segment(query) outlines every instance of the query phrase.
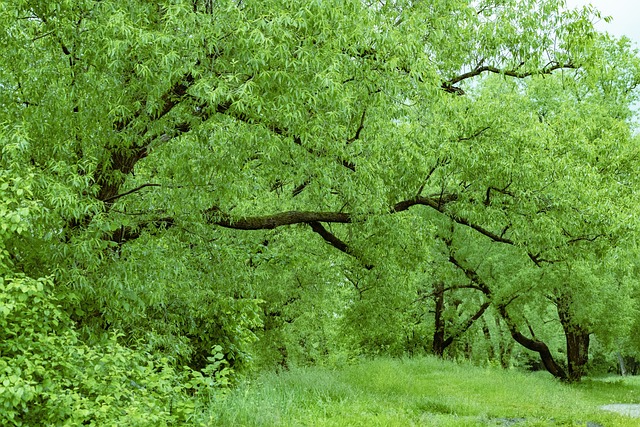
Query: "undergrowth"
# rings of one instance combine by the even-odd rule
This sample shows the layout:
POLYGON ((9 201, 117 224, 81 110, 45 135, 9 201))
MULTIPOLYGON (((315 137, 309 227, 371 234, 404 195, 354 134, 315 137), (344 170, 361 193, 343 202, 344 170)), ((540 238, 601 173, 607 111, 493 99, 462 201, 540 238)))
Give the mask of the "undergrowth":
POLYGON ((207 425, 232 426, 515 426, 638 426, 640 420, 602 411, 599 406, 610 403, 640 403, 640 381, 634 378, 611 380, 588 379, 577 385, 562 384, 545 373, 529 373, 471 366, 427 357, 412 359, 378 359, 339 369, 315 368, 300 368, 278 373, 265 373, 242 384, 222 400, 211 401, 202 415, 202 422, 207 425))

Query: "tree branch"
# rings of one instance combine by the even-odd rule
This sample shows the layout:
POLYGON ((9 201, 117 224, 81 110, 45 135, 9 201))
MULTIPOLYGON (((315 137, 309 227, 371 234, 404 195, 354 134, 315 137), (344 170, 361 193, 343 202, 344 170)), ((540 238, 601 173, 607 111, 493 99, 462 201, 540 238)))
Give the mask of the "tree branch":
POLYGON ((348 139, 347 142, 349 144, 359 139, 360 137, 361 132, 363 129, 364 122, 366 113, 366 108, 364 108, 363 111, 360 121, 359 125, 354 136, 353 137, 348 139))
POLYGON ((174 226, 175 220, 170 217, 165 217, 163 218, 158 218, 142 222, 133 227, 127 226, 123 226, 112 232, 103 236, 103 239, 114 242, 120 245, 130 240, 138 238, 146 227, 150 226, 168 228, 174 226))
POLYGON ((473 324, 476 321, 480 318, 491 304, 491 301, 487 301, 481 305, 475 314, 462 323, 455 333, 450 336, 445 340, 443 344, 443 348, 448 347, 453 341, 455 339, 465 333, 473 324))
POLYGON ((370 264, 362 262, 359 258, 353 251, 351 247, 332 233, 327 230, 321 223, 316 221, 311 221, 313 222, 308 223, 312 230, 318 234, 328 243, 337 249, 355 258, 359 261, 363 263, 364 268, 368 270, 373 270, 374 266, 370 264))
MULTIPOLYGON (((220 114, 224 114, 232 117, 242 122, 249 124, 259 124, 265 127, 275 134, 284 137, 291 137, 294 143, 304 148, 309 153, 315 156, 322 155, 319 152, 308 147, 304 147, 300 136, 296 135, 289 131, 276 125, 266 123, 262 123, 241 112, 235 111, 231 108, 233 104, 231 101, 227 101, 216 106, 215 111, 220 114)), ((355 172, 356 168, 354 163, 344 159, 336 159, 338 163, 355 172)))
MULTIPOLYGON (((506 309, 507 305, 511 303, 518 295, 514 295, 512 299, 506 303, 502 303, 498 307, 501 316, 505 321, 512 337, 515 341, 527 349, 538 353, 542 362, 545 367, 554 377, 565 380, 567 379, 567 375, 563 368, 556 362, 547 345, 542 341, 536 339, 532 332, 533 338, 529 338, 520 333, 516 324, 510 317, 506 309)), ((478 285, 487 297, 491 297, 491 290, 480 277, 475 270, 464 266, 450 252, 449 261, 464 272, 467 277, 478 285)))
POLYGON ((528 338, 518 331, 517 327, 506 311, 506 306, 502 305, 499 308, 501 316, 505 321, 512 337, 514 340, 527 349, 538 353, 546 369, 555 377, 563 380, 567 380, 567 375, 564 369, 556 362, 547 345, 540 340, 528 338))
POLYGON ((479 136, 490 128, 490 126, 486 126, 478 130, 473 134, 469 136, 465 137, 459 137, 458 140, 460 142, 470 140, 475 138, 479 136))
MULTIPOLYGON (((232 229, 252 230, 271 229, 282 226, 315 222, 338 223, 352 223, 353 219, 351 213, 336 212, 291 211, 261 216, 234 218, 227 214, 222 212, 218 207, 214 206, 204 211, 209 223, 232 229)), ((396 204, 390 209, 389 213, 392 214, 407 210, 413 206, 418 205, 422 205, 443 209, 445 204, 457 199, 456 194, 443 194, 436 199, 429 197, 417 197, 400 202, 396 204)))
POLYGON ((487 297, 491 298, 492 294, 490 289, 479 276, 476 271, 462 265, 455 257, 451 252, 449 258, 449 262, 451 263, 463 272, 467 278, 477 285, 476 289, 477 289, 484 293, 487 297))
POLYGON ((235 219, 228 215, 223 213, 217 207, 213 207, 206 210, 205 214, 209 222, 213 224, 232 229, 249 230, 258 230, 273 229, 282 226, 315 222, 344 223, 351 223, 352 219, 350 214, 337 212, 319 212, 297 211, 291 211, 262 216, 239 218, 235 219))
POLYGON ((468 72, 457 76, 447 81, 443 82, 442 88, 446 90, 450 90, 455 88, 454 85, 464 80, 472 78, 486 72, 498 74, 518 78, 524 78, 535 75, 545 74, 549 74, 558 69, 574 69, 577 67, 571 62, 562 64, 558 63, 554 63, 550 66, 546 66, 539 70, 524 72, 517 71, 517 67, 511 70, 505 70, 492 66, 484 66, 480 65, 468 72))
POLYGON ((126 192, 113 196, 103 200, 103 202, 110 202, 117 199, 133 193, 147 187, 159 187, 162 185, 158 184, 150 183, 146 183, 126 192))
MULTIPOLYGON (((291 211, 261 216, 234 218, 223 212, 215 206, 204 211, 209 223, 232 229, 253 230, 272 229, 277 227, 311 222, 315 221, 329 223, 352 223, 352 217, 351 213, 333 212, 291 211)), ((454 214, 445 211, 445 205, 459 198, 455 193, 445 193, 435 197, 427 197, 419 196, 396 203, 390 210, 390 214, 401 212, 417 205, 428 206, 445 215, 457 223, 471 228, 494 241, 515 246, 515 242, 494 233, 482 227, 454 214)))
MULTIPOLYGON (((174 83, 170 89, 160 98, 161 106, 153 120, 157 120, 163 117, 167 114, 184 99, 190 86, 196 81, 190 72, 174 83)), ((114 123, 114 129, 119 132, 125 129, 135 120, 141 116, 144 111, 144 107, 140 109, 127 118, 124 118, 114 123)), ((146 130, 141 133, 145 134, 146 130)))

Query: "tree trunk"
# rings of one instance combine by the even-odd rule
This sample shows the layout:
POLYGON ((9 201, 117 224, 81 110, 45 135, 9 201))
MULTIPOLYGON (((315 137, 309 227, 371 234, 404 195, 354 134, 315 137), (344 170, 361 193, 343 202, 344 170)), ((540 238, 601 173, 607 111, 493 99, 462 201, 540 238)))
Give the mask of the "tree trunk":
POLYGON ((432 348, 433 354, 439 357, 443 357, 445 346, 445 324, 443 316, 444 308, 444 283, 437 283, 434 294, 435 296, 435 312, 434 331, 432 348))
POLYGON ((492 362, 498 359, 494 345, 494 341, 489 329, 488 323, 485 318, 483 319, 482 330, 483 334, 488 345, 488 349, 487 354, 488 360, 492 362))
POLYGON ((534 338, 536 337, 529 338, 520 333, 516 325, 508 314, 505 306, 500 306, 500 313, 507 325, 511 335, 515 341, 524 347, 530 350, 538 353, 545 368, 545 369, 555 377, 564 380, 569 379, 564 369, 556 362, 547 345, 543 342, 534 338))
POLYGON ((624 360, 624 359, 619 351, 617 354, 619 365, 619 367, 621 376, 626 376, 627 373, 624 360))
POLYGON ((566 337, 566 347, 568 374, 568 380, 572 382, 579 381, 586 373, 586 366, 588 362, 588 358, 590 339, 590 333, 582 327, 574 322, 570 310, 570 301, 566 298, 560 298, 557 304, 558 315, 566 337))
POLYGON ((580 381, 582 377, 586 374, 586 366, 588 362, 588 357, 590 338, 590 334, 574 327, 570 330, 565 330, 565 332, 567 343, 567 356, 569 381, 580 381))
POLYGON ((512 339, 504 339, 504 327, 501 323, 499 316, 494 316, 494 320, 497 332, 497 337, 496 339, 497 343, 499 360, 500 364, 503 369, 508 369, 511 365, 511 357, 513 350, 515 341, 512 339))

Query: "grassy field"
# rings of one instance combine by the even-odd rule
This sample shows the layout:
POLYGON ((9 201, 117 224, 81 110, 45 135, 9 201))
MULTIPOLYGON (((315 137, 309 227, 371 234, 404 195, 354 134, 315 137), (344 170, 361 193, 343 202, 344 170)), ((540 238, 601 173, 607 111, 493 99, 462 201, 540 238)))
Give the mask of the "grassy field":
POLYGON ((281 373, 266 373, 241 385, 222 400, 210 402, 204 410, 202 422, 206 425, 233 426, 509 426, 640 426, 640 420, 602 411, 597 407, 610 403, 640 403, 640 379, 632 378, 587 379, 580 385, 562 384, 544 373, 528 373, 456 364, 431 358, 401 360, 381 359, 333 370, 321 368, 303 368, 281 373))

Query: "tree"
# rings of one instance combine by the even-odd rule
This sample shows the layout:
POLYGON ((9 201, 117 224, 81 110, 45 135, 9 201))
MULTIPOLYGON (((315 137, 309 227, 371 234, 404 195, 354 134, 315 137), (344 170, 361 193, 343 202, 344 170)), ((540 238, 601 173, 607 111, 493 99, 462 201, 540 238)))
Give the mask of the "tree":
POLYGON ((303 248, 320 239, 385 279, 426 262, 435 240, 433 214, 469 231, 472 238, 512 248, 524 271, 582 259, 581 252, 597 253, 637 229, 627 215, 637 204, 630 188, 636 183, 631 168, 635 149, 630 142, 629 107, 639 70, 628 45, 597 36, 590 23, 595 10, 563 11, 561 0, 330 2, 237 1, 122 2, 85 0, 56 2, 27 1, 1 5, 6 51, 0 73, 0 101, 9 135, 22 135, 22 147, 2 156, 2 164, 21 165, 34 173, 33 199, 42 209, 30 220, 28 238, 8 242, 16 267, 34 278, 55 273, 61 299, 78 324, 88 330, 123 329, 130 344, 139 338, 200 368, 218 342, 223 343, 228 361, 242 360, 257 327, 260 295, 247 260, 274 228, 303 248))

